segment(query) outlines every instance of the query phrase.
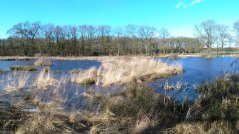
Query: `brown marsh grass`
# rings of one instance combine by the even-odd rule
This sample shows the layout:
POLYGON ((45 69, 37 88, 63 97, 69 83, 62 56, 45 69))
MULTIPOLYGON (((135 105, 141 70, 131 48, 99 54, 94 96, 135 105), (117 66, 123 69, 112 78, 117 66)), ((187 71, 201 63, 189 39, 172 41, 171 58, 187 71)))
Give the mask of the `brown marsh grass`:
POLYGON ((27 87, 27 82, 30 76, 29 73, 24 71, 25 72, 13 72, 13 73, 8 75, 6 80, 5 80, 7 84, 6 85, 3 89, 4 91, 9 92, 19 90, 21 90, 27 87))
POLYGON ((38 89, 45 90, 50 86, 57 84, 57 80, 54 79, 50 71, 50 70, 47 69, 47 71, 44 69, 40 72, 39 73, 34 84, 38 89))
POLYGON ((161 61, 156 61, 155 59, 145 58, 128 58, 124 59, 111 58, 102 60, 102 66, 97 70, 94 68, 89 69, 84 72, 80 71, 80 72, 78 76, 74 75, 73 78, 72 82, 75 82, 80 84, 93 83, 95 82, 98 85, 109 86, 114 84, 116 85, 120 85, 125 84, 131 82, 135 80, 139 82, 142 81, 148 81, 159 78, 171 76, 169 75, 175 75, 183 72, 183 68, 182 67, 179 63, 177 64, 169 65, 161 61))
MULTIPOLYGON (((0 101, 0 133, 15 133, 20 134, 35 133, 39 134, 52 133, 139 133, 177 133, 181 134, 188 133, 223 133, 227 134, 232 133, 238 133, 239 129, 239 109, 238 105, 239 95, 239 75, 233 74, 218 79, 211 83, 207 83, 200 86, 197 89, 200 95, 195 102, 190 103, 178 104, 171 98, 157 93, 152 89, 139 82, 127 78, 138 79, 149 75, 153 72, 157 74, 168 72, 170 74, 178 73, 183 70, 163 63, 153 63, 156 61, 147 60, 143 61, 139 60, 131 61, 131 59, 124 59, 124 63, 109 60, 104 62, 109 65, 98 70, 96 69, 76 73, 77 77, 80 74, 86 78, 90 76, 87 74, 93 74, 98 78, 106 76, 110 77, 114 77, 118 75, 121 77, 120 82, 125 78, 127 80, 126 84, 122 87, 122 91, 104 94, 94 91, 87 91, 76 97, 84 97, 84 107, 81 109, 66 110, 66 106, 67 98, 61 92, 63 87, 60 83, 64 83, 63 81, 54 79, 49 71, 44 70, 40 72, 35 80, 33 85, 27 85, 23 82, 15 82, 18 84, 12 84, 16 87, 29 88, 25 93, 21 90, 15 90, 20 93, 12 96, 10 91, 7 103, 0 101), (110 72, 123 69, 124 68, 129 71, 118 72, 110 74, 110 72), (142 62, 148 66, 152 68, 143 70, 142 62), (14 97, 21 98, 16 101, 14 97), (162 65, 166 67, 161 70, 162 65), (53 85, 55 88, 48 88, 53 85), (45 100, 44 98, 50 98, 45 100)), ((184 86, 183 82, 178 82, 175 86, 178 90, 184 86)), ((27 78, 23 73, 22 77, 27 78)), ((115 84, 111 80, 109 83, 115 84)), ((100 79, 104 83, 103 78, 100 79)), ((99 79, 95 79, 97 83, 99 79)))
POLYGON ((71 82, 80 84, 82 85, 95 84, 97 75, 97 69, 94 67, 91 68, 85 71, 81 70, 77 71, 76 70, 71 72, 71 82))
POLYGON ((51 66, 52 65, 52 61, 48 59, 43 58, 39 58, 34 62, 34 66, 51 66))

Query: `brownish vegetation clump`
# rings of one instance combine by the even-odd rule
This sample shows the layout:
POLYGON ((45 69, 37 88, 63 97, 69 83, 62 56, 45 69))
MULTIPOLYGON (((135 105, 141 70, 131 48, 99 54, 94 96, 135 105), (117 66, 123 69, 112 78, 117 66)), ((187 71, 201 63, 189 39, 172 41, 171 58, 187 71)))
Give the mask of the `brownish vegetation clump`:
POLYGON ((71 82, 77 83, 83 85, 95 84, 97 75, 97 70, 94 66, 93 68, 91 68, 87 70, 83 71, 84 70, 74 71, 72 73, 71 82))
POLYGON ((127 59, 119 58, 109 58, 111 59, 106 59, 102 60, 102 64, 101 68, 97 70, 94 68, 84 71, 80 71, 79 75, 78 76, 74 75, 73 78, 73 82, 80 83, 80 84, 93 83, 95 82, 98 85, 108 86, 114 84, 125 84, 135 80, 138 81, 148 81, 159 78, 166 77, 173 75, 178 74, 183 72, 183 68, 180 64, 176 64, 170 65, 163 62, 148 58, 131 58, 127 59))
POLYGON ((52 65, 52 61, 48 59, 40 58, 39 58, 34 62, 34 66, 51 66, 52 65))
MULTIPOLYGON (((165 94, 159 94, 145 84, 134 81, 146 76, 150 76, 154 74, 160 75, 166 72, 170 75, 180 73, 183 69, 169 65, 149 59, 141 59, 136 62, 135 59, 122 59, 118 61, 103 61, 103 65, 101 69, 92 68, 86 71, 72 72, 72 76, 77 75, 71 78, 78 83, 87 83, 81 82, 91 78, 96 83, 100 81, 104 85, 109 78, 104 78, 107 76, 113 79, 120 77, 121 79, 113 80, 107 83, 114 84, 115 81, 123 84, 122 89, 115 92, 102 93, 95 90, 87 90, 81 94, 75 93, 72 98, 68 98, 68 92, 62 86, 64 82, 60 80, 54 79, 50 71, 42 70, 38 75, 31 85, 26 84, 29 78, 26 72, 15 72, 18 77, 14 83, 10 76, 8 81, 11 88, 5 88, 5 94, 1 94, 0 107, 0 133, 11 133, 22 134, 35 133, 39 134, 52 133, 116 133, 130 133, 134 134, 143 133, 164 133, 172 134, 197 133, 201 134, 208 133, 226 133, 224 134, 237 133, 239 130, 239 109, 238 105, 239 95, 239 75, 235 74, 227 75, 219 78, 213 82, 204 84, 196 88, 200 96, 193 102, 187 102, 179 103, 165 94), (74 106, 80 103, 83 103, 81 108, 68 108, 69 103, 74 106), (144 69, 140 66, 146 63, 151 69, 144 69), (79 75, 84 76, 78 80, 79 75), (165 67, 160 70, 159 67, 165 67), (120 71, 114 73, 116 70, 120 71)), ((179 82, 173 87, 178 90, 183 88, 185 84, 179 82)), ((167 81, 164 87, 168 90, 172 88, 167 81)))
POLYGON ((39 89, 44 90, 48 89, 49 86, 53 86, 59 83, 58 82, 58 81, 54 79, 51 73, 48 69, 44 69, 40 72, 39 73, 34 84, 34 86, 35 86, 39 89))

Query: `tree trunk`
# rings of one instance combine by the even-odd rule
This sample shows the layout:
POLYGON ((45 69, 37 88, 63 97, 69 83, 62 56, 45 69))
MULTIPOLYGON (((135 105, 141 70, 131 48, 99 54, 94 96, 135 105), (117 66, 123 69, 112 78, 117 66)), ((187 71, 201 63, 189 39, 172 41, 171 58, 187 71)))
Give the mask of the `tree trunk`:
POLYGON ((222 54, 224 54, 224 44, 222 44, 222 54))

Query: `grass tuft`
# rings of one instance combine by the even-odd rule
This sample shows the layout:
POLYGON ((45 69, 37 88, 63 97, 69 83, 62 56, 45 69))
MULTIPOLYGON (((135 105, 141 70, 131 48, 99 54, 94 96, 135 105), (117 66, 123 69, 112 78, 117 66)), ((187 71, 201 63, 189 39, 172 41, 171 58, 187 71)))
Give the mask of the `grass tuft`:
POLYGON ((44 58, 40 58, 38 59, 34 62, 34 66, 51 66, 52 65, 52 61, 51 60, 43 59, 44 58))
POLYGON ((71 82, 80 84, 82 85, 86 85, 95 84, 97 75, 97 70, 94 66, 93 68, 91 68, 85 71, 81 70, 72 72, 71 74, 72 74, 71 78, 71 82))
POLYGON ((55 86, 53 85, 57 84, 57 80, 55 80, 49 70, 46 71, 44 68, 38 75, 36 79, 35 84, 34 84, 38 89, 47 90, 49 86, 55 86))
POLYGON ((22 90, 27 87, 27 82, 29 79, 30 75, 28 73, 24 72, 22 72, 18 73, 8 74, 7 80, 7 84, 6 85, 3 89, 5 90, 3 91, 9 92, 18 90, 22 90))

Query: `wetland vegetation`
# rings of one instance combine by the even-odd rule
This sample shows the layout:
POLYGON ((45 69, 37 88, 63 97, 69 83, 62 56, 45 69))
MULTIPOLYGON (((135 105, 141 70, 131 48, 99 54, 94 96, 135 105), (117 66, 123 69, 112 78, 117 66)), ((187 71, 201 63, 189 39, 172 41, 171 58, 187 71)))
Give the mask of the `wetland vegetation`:
POLYGON ((50 60, 41 56, 40 61, 52 64, 38 64, 40 66, 33 66, 40 62, 39 59, 34 60, 8 61, 0 61, 3 72, 1 76, 1 96, 0 109, 1 127, 0 129, 2 133, 95 133, 190 133, 238 133, 238 121, 239 75, 235 72, 238 66, 237 57, 222 57, 206 58, 198 57, 178 58, 174 59, 170 58, 158 58, 116 57, 102 59, 99 61, 83 60, 74 60, 70 62, 75 63, 79 62, 82 66, 60 68, 67 60, 50 60), (23 68, 28 66, 37 67, 36 71, 32 72, 29 70, 12 70, 12 65, 20 64, 23 68), (216 71, 209 75, 207 70, 196 65, 192 62, 201 62, 197 64, 213 65, 209 69, 216 71), (204 80, 207 75, 211 80, 208 82, 193 78, 197 73, 191 74, 197 68, 201 76, 204 80), (231 65, 224 66, 228 73, 221 73, 221 69, 215 70, 218 63, 224 64, 231 61, 231 65), (182 78, 196 79, 196 83, 187 83, 182 78), (189 99, 188 96, 196 95, 194 99, 189 99), (161 83, 156 87, 153 85, 161 83))
POLYGON ((27 0, 23 1, 15 0, 2 0, 0 4, 0 67, 0 134, 133 134, 235 134, 239 133, 239 40, 239 30, 238 9, 239 1, 233 0, 155 0, 151 1, 145 0, 97 0, 93 1, 87 0, 57 0, 41 1, 27 0))

